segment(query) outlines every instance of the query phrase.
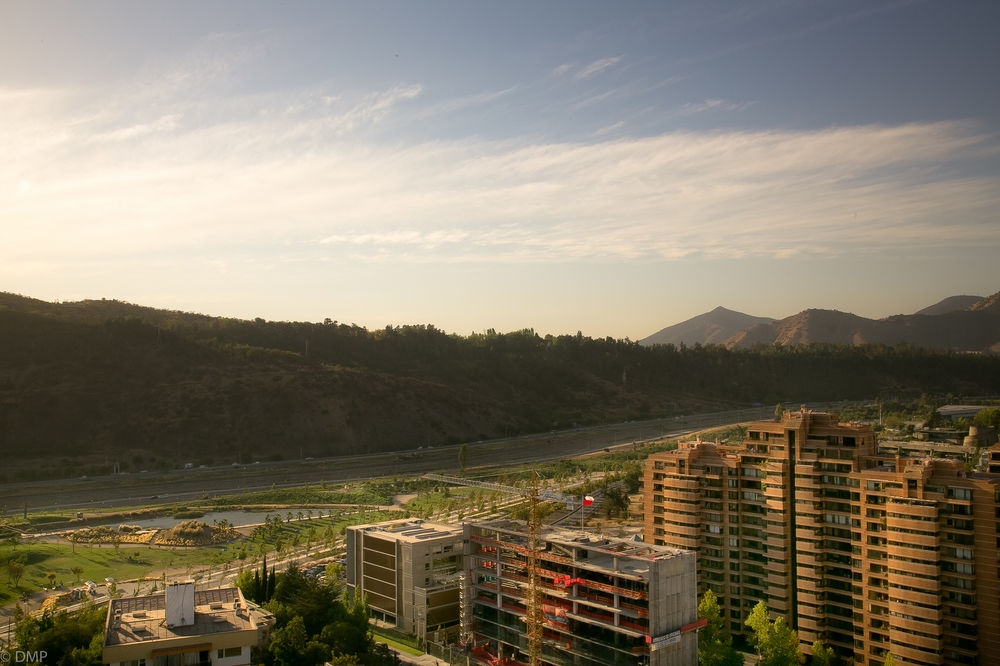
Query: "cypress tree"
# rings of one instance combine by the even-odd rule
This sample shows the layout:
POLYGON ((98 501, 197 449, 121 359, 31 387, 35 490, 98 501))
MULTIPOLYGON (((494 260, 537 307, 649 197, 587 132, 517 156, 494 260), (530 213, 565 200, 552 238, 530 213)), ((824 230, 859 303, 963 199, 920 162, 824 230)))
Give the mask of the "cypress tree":
POLYGON ((270 599, 268 592, 270 584, 268 578, 268 574, 266 558, 266 552, 263 556, 260 574, 261 585, 259 595, 260 597, 259 602, 264 603, 270 599))

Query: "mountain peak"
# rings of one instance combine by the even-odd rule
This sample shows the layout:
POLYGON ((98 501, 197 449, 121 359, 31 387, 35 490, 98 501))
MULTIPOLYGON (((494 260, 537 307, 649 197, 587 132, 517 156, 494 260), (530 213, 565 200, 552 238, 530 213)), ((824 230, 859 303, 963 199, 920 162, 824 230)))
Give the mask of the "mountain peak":
POLYGON ((670 344, 678 345, 711 344, 721 344, 728 338, 745 329, 760 323, 773 322, 770 318, 757 317, 727 309, 721 305, 712 310, 675 325, 663 329, 639 341, 641 345, 670 344))

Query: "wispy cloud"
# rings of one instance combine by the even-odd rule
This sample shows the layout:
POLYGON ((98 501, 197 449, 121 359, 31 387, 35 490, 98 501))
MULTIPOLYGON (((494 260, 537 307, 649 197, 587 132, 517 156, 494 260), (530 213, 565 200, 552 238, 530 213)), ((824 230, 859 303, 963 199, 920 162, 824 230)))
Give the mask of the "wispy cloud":
MULTIPOLYGON (((286 259, 299 261, 474 262, 657 259, 851 253, 866 248, 882 250, 1000 243, 994 210, 1000 209, 1000 185, 995 178, 961 176, 963 165, 998 153, 996 140, 960 123, 846 127, 810 132, 686 132, 636 138, 601 139, 622 124, 609 125, 589 142, 559 143, 478 140, 411 142, 369 140, 366 130, 420 97, 421 85, 401 84, 325 103, 320 95, 293 113, 243 114, 241 118, 196 125, 170 115, 135 124, 128 112, 118 127, 67 125, 51 114, 30 120, 16 104, 0 111, 0 144, 20 159, 0 161, 0 209, 11 223, 0 228, 0 272, 62 270, 79 263, 112 265, 119 258, 168 253, 224 257, 240 246, 263 259, 279 245, 286 259), (61 138, 47 143, 35 140, 54 134, 61 138)), ((2 99, 22 99, 8 91, 2 99)))
POLYGON ((720 111, 735 112, 742 111, 755 104, 755 101, 735 103, 720 99, 707 99, 699 103, 687 103, 678 108, 673 114, 677 116, 690 116, 709 111, 720 111))
POLYGON ((450 113, 474 107, 488 104, 511 94, 516 90, 518 86, 512 86, 502 90, 489 91, 463 96, 448 99, 434 103, 424 108, 417 114, 421 117, 427 117, 445 113, 450 113))
POLYGON ((573 68, 573 64, 569 63, 564 63, 556 67, 551 71, 551 75, 556 77, 561 76, 569 72, 573 68))
POLYGON ((617 122, 600 128, 593 133, 593 136, 598 137, 606 135, 624 127, 625 123, 624 121, 619 121, 617 122))
POLYGON ((615 56, 596 60, 583 67, 580 71, 576 73, 575 78, 580 79, 584 79, 597 74, 620 62, 624 56, 615 56))

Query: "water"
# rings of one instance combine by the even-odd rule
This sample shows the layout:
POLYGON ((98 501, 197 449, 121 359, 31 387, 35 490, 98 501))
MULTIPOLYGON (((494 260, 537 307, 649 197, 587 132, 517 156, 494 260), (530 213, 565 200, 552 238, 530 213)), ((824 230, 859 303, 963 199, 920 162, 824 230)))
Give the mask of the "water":
POLYGON ((239 510, 219 511, 208 512, 197 518, 177 518, 170 516, 162 516, 154 518, 138 519, 122 519, 105 524, 116 528, 119 524, 137 525, 144 528, 151 528, 168 529, 179 523, 189 520, 196 520, 210 525, 215 521, 227 520, 234 526, 263 523, 267 512, 255 512, 239 510))

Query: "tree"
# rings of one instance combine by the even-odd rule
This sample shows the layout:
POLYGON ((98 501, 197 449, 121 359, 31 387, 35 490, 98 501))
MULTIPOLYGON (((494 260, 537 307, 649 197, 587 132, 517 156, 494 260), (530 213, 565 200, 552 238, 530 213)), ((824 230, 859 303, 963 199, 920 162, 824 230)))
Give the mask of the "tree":
POLYGON ((883 666, 896 666, 896 660, 890 652, 886 651, 884 657, 883 666))
POLYGON ((981 427, 993 427, 1000 430, 1000 408, 993 407, 979 411, 973 418, 973 425, 981 427))
POLYGON ((77 565, 71 568, 71 572, 74 574, 76 583, 79 584, 83 573, 84 573, 84 569, 81 566, 77 565))
POLYGON ((836 656, 832 648, 825 646, 819 641, 815 641, 811 646, 812 662, 813 666, 834 666, 837 660, 836 656))
POLYGON ((758 666, 789 666, 802 663, 802 656, 799 651, 799 643, 797 633, 788 626, 784 619, 780 617, 773 621, 769 617, 768 610, 764 602, 760 601, 753 609, 744 623, 754 631, 750 641, 755 648, 760 658, 758 666))
POLYGON ((620 515, 627 512, 630 504, 628 496, 624 489, 618 483, 605 485, 604 496, 604 504, 606 515, 609 519, 612 515, 620 515))
POLYGON ((930 428, 936 428, 944 426, 944 420, 940 413, 936 407, 931 406, 925 415, 925 427, 930 428))
POLYGON ((268 651, 273 655, 275 663, 279 666, 312 666, 317 662, 308 662, 304 653, 309 640, 309 636, 306 630, 303 618, 299 616, 293 618, 287 625, 274 631, 268 651))
POLYGON ((29 653, 36 653, 43 650, 46 654, 45 663, 62 666, 99 666, 102 662, 103 627, 106 616, 106 610, 100 607, 92 607, 73 613, 45 613, 38 617, 23 616, 18 622, 16 633, 18 647, 29 653))
POLYGON ((25 570, 23 563, 18 559, 11 559, 7 564, 7 569, 10 583, 13 587, 17 588, 25 570))
POLYGON ((698 617, 707 620, 707 625, 698 632, 698 666, 742 666, 743 658, 731 645, 731 638, 725 630, 724 621, 714 592, 710 589, 705 592, 698 606, 698 617))
POLYGON ((343 566, 336 562, 331 562, 326 567, 325 571, 327 584, 329 585, 338 584, 343 571, 343 566))
POLYGON ((463 443, 459 450, 459 464, 462 471, 464 472, 466 469, 468 461, 468 449, 467 444, 463 443))
POLYGON ((781 422, 784 410, 784 407, 782 403, 777 403, 774 410, 774 418, 776 422, 781 422))
POLYGON ((54 588, 57 575, 55 572, 48 572, 46 575, 46 579, 48 580, 50 587, 54 588))

